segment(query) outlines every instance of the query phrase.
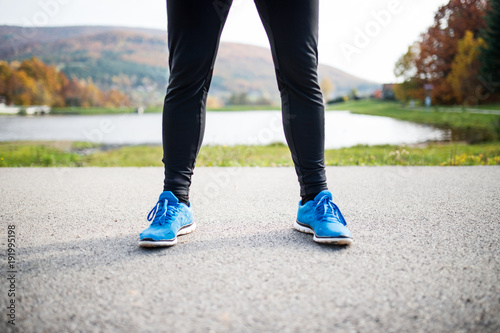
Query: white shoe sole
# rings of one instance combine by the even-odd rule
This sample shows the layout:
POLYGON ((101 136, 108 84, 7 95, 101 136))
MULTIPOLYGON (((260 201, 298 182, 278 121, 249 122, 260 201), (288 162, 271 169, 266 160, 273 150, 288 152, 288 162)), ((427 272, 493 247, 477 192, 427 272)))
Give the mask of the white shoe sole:
POLYGON ((326 244, 343 245, 349 245, 353 242, 351 238, 347 238, 319 237, 316 236, 314 230, 298 223, 298 221, 295 221, 294 226, 295 229, 299 231, 304 233, 313 234, 313 240, 318 243, 326 244))
POLYGON ((196 228, 196 223, 194 222, 190 225, 180 229, 177 235, 174 239, 170 240, 153 241, 149 240, 143 240, 139 241, 139 246, 144 247, 169 247, 174 245, 177 244, 177 236, 179 236, 187 234, 193 232, 196 228))

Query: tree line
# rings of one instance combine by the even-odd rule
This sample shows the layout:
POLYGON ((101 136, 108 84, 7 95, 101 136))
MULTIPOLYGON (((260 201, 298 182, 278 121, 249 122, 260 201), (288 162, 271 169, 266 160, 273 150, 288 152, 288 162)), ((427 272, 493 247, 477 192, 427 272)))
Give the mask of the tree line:
POLYGON ((500 100, 500 0, 450 0, 448 4, 440 7, 435 16, 433 25, 424 33, 420 37, 396 63, 394 71, 396 77, 403 78, 403 83, 395 86, 396 98, 405 102, 411 99, 418 99, 423 100, 426 94, 431 94, 434 103, 449 105, 453 104, 472 105, 494 102, 500 100))
POLYGON ((5 99, 7 104, 24 105, 47 105, 55 107, 74 106, 80 106, 84 107, 95 106, 103 106, 107 107, 120 106, 125 106, 130 104, 128 97, 115 89, 111 89, 106 91, 102 91, 93 83, 91 79, 83 80, 85 79, 68 78, 63 72, 58 70, 55 66, 50 66, 35 57, 22 61, 23 62, 13 61, 9 63, 5 61, 0 61, 0 95, 5 99))

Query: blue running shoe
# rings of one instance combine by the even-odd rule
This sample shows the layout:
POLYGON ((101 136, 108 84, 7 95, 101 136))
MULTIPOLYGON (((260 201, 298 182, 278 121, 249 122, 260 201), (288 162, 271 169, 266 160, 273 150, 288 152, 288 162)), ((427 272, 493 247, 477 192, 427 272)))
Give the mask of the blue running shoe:
POLYGON ((314 235, 313 240, 319 243, 327 243, 339 245, 348 245, 352 243, 352 238, 349 230, 346 225, 346 222, 339 209, 332 201, 332 195, 330 191, 324 190, 319 193, 314 199, 303 204, 299 202, 298 214, 293 228, 305 233, 309 233, 314 235))
POLYGON ((194 222, 191 204, 187 205, 179 202, 176 196, 170 191, 164 191, 160 196, 158 202, 148 215, 148 221, 152 221, 151 225, 140 234, 140 240, 139 245, 142 247, 166 247, 175 245, 177 242, 177 236, 186 234, 195 230, 196 226, 194 222))

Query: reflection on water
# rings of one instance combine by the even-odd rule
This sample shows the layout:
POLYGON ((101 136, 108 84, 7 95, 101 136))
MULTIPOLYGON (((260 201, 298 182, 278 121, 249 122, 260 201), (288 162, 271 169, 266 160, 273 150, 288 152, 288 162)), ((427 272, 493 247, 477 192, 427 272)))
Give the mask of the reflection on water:
MULTIPOLYGON (((495 132, 491 130, 486 129, 470 128, 457 128, 450 130, 446 138, 447 140, 456 142, 459 141, 465 141, 471 144, 496 140, 497 136, 495 132)), ((496 127, 500 129, 500 124, 497 124, 496 127)))
MULTIPOLYGON (((32 117, 6 116, 0 117, 0 141, 27 140, 58 140, 89 141, 110 144, 161 144, 161 114, 125 114, 123 115, 77 115, 32 117)), ((326 140, 326 149, 333 148, 347 147, 359 144, 373 145, 378 144, 408 144, 447 139, 451 134, 444 130, 385 117, 353 114, 347 111, 327 111, 325 120, 326 140)), ((239 111, 237 112, 208 112, 204 140, 205 145, 266 144, 277 142, 286 143, 282 127, 280 111, 239 111)))

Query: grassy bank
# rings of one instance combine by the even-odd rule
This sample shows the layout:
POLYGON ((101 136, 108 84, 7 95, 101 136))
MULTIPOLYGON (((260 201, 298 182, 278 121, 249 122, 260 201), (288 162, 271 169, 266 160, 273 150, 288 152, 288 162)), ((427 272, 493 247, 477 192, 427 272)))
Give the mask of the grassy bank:
MULTIPOLYGON (((136 107, 61 107, 57 108, 52 108, 51 114, 60 115, 87 115, 110 114, 118 114, 135 113, 137 109, 136 107)), ((225 106, 217 108, 208 108, 208 111, 237 111, 260 110, 279 110, 282 108, 280 106, 262 105, 234 105, 232 106, 225 106)), ((161 113, 163 109, 162 107, 151 107, 144 110, 145 113, 161 113)))
POLYGON ((216 108, 212 107, 207 108, 208 111, 243 111, 264 110, 281 110, 281 106, 277 105, 228 105, 230 106, 225 106, 216 108))
POLYGON ((53 109, 52 107, 51 114, 60 115, 79 115, 86 114, 90 115, 107 114, 114 114, 135 113, 137 108, 129 107, 58 107, 53 109))
MULTIPOLYGON (((72 167, 93 166, 105 167, 110 166, 162 166, 161 158, 162 150, 160 146, 128 146, 111 149, 107 147, 87 143, 69 142, 0 142, 0 167, 56 167, 68 166, 72 167)), ((373 166, 388 165, 442 166, 457 165, 500 165, 500 142, 473 145, 461 144, 432 144, 424 147, 388 146, 360 146, 326 151, 326 164, 332 166, 365 165, 373 166)), ((267 146, 208 146, 202 147, 197 162, 197 166, 293 166, 288 148, 280 143, 267 146)))
POLYGON ((459 139, 466 140, 470 142, 493 141, 500 140, 500 116, 498 115, 467 113, 468 112, 439 112, 436 108, 431 108, 429 112, 412 110, 409 108, 405 108, 396 102, 392 102, 368 100, 362 100, 360 101, 351 101, 334 105, 329 105, 326 110, 348 110, 354 113, 379 116, 384 116, 417 123, 426 124, 448 129, 454 130, 454 139, 459 139))

